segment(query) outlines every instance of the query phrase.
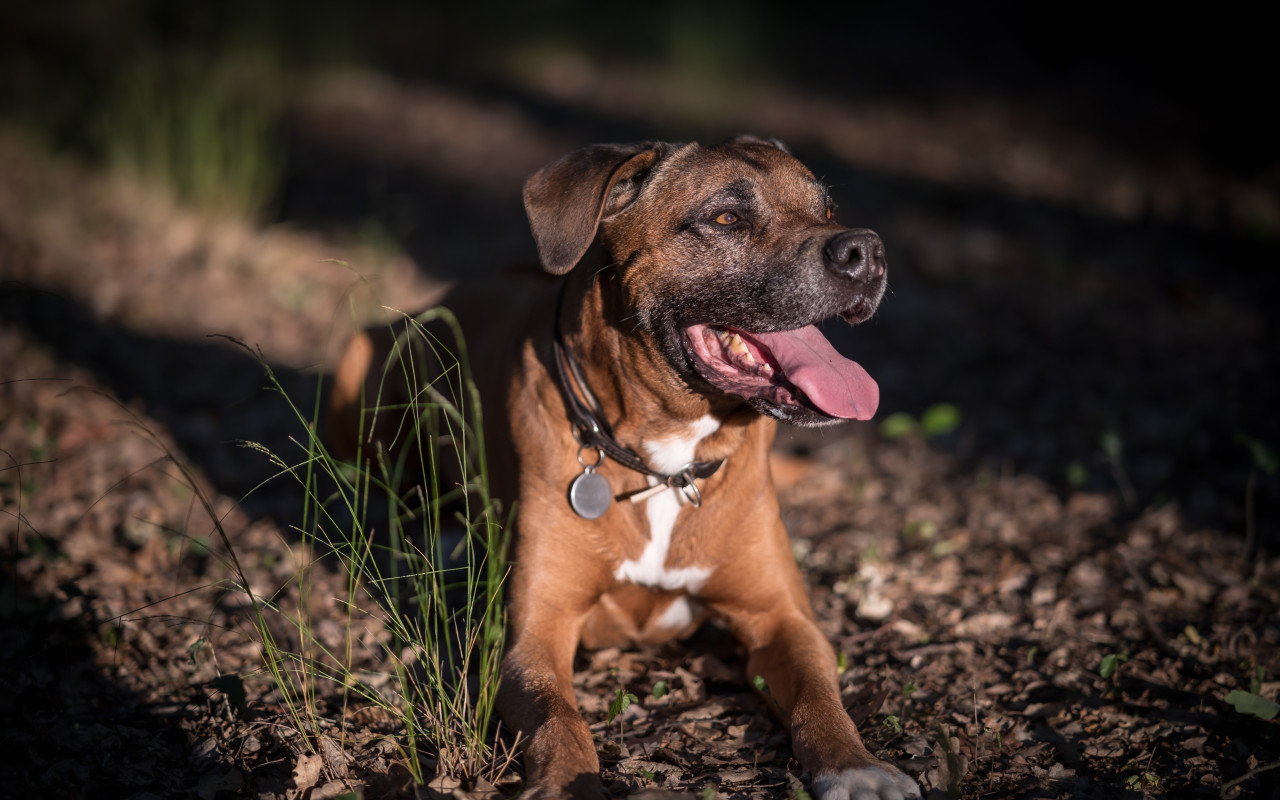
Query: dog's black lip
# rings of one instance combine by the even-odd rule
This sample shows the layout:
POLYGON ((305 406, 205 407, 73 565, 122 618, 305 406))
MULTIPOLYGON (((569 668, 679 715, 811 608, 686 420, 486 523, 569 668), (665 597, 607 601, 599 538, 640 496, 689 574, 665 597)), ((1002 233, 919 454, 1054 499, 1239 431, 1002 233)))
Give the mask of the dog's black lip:
POLYGON ((839 318, 851 325, 856 325, 866 321, 869 317, 862 318, 855 322, 849 322, 849 317, 859 317, 859 305, 864 305, 856 302, 843 310, 797 323, 791 322, 781 322, 763 327, 750 327, 735 323, 723 321, 717 318, 686 318, 671 323, 671 333, 682 340, 689 328, 701 325, 748 333, 772 333, 796 330, 813 325, 819 325, 839 318))

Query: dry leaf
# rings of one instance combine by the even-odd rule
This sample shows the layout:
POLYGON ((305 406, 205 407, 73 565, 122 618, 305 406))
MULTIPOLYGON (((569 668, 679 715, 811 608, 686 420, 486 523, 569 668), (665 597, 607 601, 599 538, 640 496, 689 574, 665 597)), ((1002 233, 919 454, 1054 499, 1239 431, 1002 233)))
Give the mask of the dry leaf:
POLYGON ((292 776, 294 788, 301 791, 315 786, 319 781, 324 762, 320 755, 312 753, 304 753, 298 757, 292 776))

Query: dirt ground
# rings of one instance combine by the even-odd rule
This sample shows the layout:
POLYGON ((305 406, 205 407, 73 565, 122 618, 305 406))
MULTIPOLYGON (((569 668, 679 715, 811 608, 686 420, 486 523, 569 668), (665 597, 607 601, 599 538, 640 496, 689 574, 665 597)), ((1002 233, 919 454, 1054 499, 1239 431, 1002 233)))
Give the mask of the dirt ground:
MULTIPOLYGON (((885 438, 874 424, 847 425, 836 436, 785 432, 778 446, 785 515, 822 627, 841 654, 844 700, 873 751, 915 775, 930 797, 1280 797, 1280 727, 1226 703, 1231 690, 1280 697, 1280 485, 1248 444, 1280 445, 1275 372, 1280 345, 1274 314, 1280 222, 1275 180, 1132 150, 1057 124, 1009 98, 965 105, 845 99, 756 86, 710 101, 659 72, 552 59, 514 66, 484 88, 345 70, 301 82, 290 104, 286 185, 267 226, 206 217, 46 149, 14 129, 0 130, 0 678, 0 781, 13 796, 171 798, 468 797, 512 795, 520 785, 516 767, 477 781, 413 784, 403 762, 404 732, 382 715, 323 689, 313 725, 341 746, 309 752, 271 683, 211 519, 219 519, 257 594, 296 603, 298 573, 308 574, 313 630, 330 647, 347 641, 343 575, 296 540, 302 497, 247 440, 287 453, 304 431, 264 375, 268 363, 291 398, 308 407, 355 313, 373 315, 377 300, 415 309, 445 280, 486 271, 533 254, 519 207, 519 185, 535 169, 585 141, 758 132, 782 137, 832 185, 842 221, 878 229, 888 246, 892 289, 874 323, 830 334, 881 382, 883 416, 947 402, 961 409, 961 426, 946 436, 885 438)), ((784 732, 749 687, 737 646, 714 625, 687 642, 651 651, 581 653, 575 683, 614 795, 671 790, 719 797, 801 798, 805 782, 784 732), (620 687, 640 700, 609 725, 608 704, 620 687)), ((386 632, 372 618, 356 623, 352 669, 377 676, 386 632)))

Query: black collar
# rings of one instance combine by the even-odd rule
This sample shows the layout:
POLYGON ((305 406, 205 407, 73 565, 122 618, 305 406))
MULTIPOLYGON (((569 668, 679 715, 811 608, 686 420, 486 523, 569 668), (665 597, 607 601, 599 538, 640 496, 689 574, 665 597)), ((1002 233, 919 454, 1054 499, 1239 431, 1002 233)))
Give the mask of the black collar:
POLYGON ((561 331, 561 315, 568 284, 567 276, 561 287, 557 300, 554 324, 553 348, 558 382, 566 403, 566 411, 578 441, 585 446, 597 449, 601 454, 632 470, 657 479, 661 483, 684 492, 696 505, 700 504, 700 496, 693 481, 710 477, 720 468, 724 460, 692 462, 673 475, 653 470, 633 451, 617 442, 604 418, 603 410, 590 388, 574 355, 563 339, 561 331))

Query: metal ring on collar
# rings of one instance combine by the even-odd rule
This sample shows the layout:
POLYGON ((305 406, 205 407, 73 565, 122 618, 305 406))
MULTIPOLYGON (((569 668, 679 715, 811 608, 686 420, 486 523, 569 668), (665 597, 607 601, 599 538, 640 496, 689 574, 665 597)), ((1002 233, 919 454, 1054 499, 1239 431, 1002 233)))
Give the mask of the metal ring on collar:
POLYGON ((678 489, 694 508, 700 508, 702 503, 702 499, 700 491, 697 486, 695 481, 690 480, 678 489))
POLYGON ((602 464, 606 457, 603 449, 593 447, 585 443, 581 443, 577 455, 577 459, 580 465, 589 470, 598 468, 602 464), (593 449, 596 451, 598 458, 593 464, 588 464, 584 459, 582 454, 584 450, 592 450, 593 449))
POLYGON ((696 508, 700 507, 702 500, 700 491, 697 486, 694 474, 695 468, 694 463, 689 463, 679 472, 667 479, 667 485, 680 491, 683 496, 696 508))
POLYGON ((600 436, 600 430, 599 425, 593 420, 589 420, 589 428, 584 425, 575 424, 571 426, 571 431, 575 439, 580 445, 589 446, 588 441, 588 434, 595 436, 600 436))

